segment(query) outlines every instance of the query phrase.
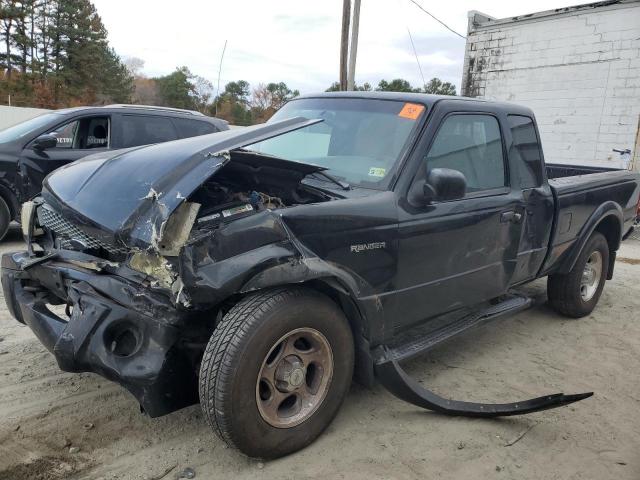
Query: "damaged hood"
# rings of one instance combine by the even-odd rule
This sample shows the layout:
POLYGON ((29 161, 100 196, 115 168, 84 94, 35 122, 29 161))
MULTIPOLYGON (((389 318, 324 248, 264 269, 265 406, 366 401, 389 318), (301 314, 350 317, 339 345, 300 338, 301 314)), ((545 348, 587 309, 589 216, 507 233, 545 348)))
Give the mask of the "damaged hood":
MULTIPOLYGON (((230 161, 229 151, 243 147, 317 123, 321 121, 298 117, 285 120, 149 146, 96 154, 58 169, 45 179, 42 194, 45 200, 69 219, 91 234, 110 242, 143 248, 152 244, 159 234, 170 215, 200 186, 230 161)), ((260 157, 262 164, 299 172, 304 175, 325 169, 316 166, 274 158, 260 157)))

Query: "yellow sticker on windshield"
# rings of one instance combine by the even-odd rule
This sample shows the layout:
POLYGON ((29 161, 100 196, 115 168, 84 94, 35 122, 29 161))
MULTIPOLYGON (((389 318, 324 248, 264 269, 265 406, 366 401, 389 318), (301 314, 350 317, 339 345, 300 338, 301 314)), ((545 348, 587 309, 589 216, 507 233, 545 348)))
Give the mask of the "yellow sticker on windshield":
POLYGON ((409 103, 405 103, 402 109, 398 114, 399 117, 415 120, 418 118, 424 109, 424 105, 409 103))
POLYGON ((384 177, 386 173, 386 169, 385 168, 371 167, 369 171, 369 176, 378 177, 384 177))

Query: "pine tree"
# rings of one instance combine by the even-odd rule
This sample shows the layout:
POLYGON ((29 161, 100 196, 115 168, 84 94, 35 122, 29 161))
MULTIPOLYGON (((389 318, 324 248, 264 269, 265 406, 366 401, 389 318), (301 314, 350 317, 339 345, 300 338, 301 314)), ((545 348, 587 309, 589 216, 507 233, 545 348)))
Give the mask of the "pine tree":
POLYGON ((106 29, 93 4, 88 0, 0 0, 0 64, 7 72, 0 81, 0 94, 9 93, 20 103, 35 106, 56 107, 70 105, 129 101, 132 91, 132 78, 117 55, 108 45, 106 29))

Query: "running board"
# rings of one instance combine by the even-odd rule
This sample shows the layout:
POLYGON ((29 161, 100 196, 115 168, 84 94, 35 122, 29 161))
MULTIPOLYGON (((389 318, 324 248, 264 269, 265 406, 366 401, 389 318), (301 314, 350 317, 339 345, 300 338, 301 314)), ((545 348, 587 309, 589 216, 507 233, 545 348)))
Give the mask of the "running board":
MULTIPOLYGON (((412 330, 408 332, 408 341, 401 340, 389 345, 387 351, 389 356, 398 361, 403 361, 418 355, 422 354, 440 344, 470 329, 479 327, 491 321, 508 314, 514 314, 529 308, 533 303, 531 298, 517 294, 508 294, 498 304, 489 305, 486 309, 469 314, 440 328, 422 335, 412 330)), ((381 360, 376 359, 376 364, 381 360)))
POLYGON ((462 332, 505 314, 523 310, 531 306, 531 299, 519 296, 510 296, 507 300, 492 306, 480 313, 462 318, 425 336, 393 348, 383 345, 374 350, 374 367, 377 378, 384 387, 395 396, 416 406, 451 416, 482 417, 486 418, 527 414, 564 406, 592 396, 593 392, 571 395, 561 393, 549 395, 518 402, 498 404, 480 403, 452 400, 440 396, 422 386, 408 375, 399 365, 400 360, 409 358, 424 352, 462 332))
POLYGON ((518 402, 500 404, 480 403, 452 400, 442 397, 423 387, 409 376, 400 366, 396 360, 391 359, 387 362, 375 365, 376 376, 383 386, 395 396, 414 405, 446 415, 472 417, 482 417, 486 418, 519 415, 531 413, 564 406, 592 396, 593 392, 571 395, 566 395, 562 393, 554 394, 518 402))

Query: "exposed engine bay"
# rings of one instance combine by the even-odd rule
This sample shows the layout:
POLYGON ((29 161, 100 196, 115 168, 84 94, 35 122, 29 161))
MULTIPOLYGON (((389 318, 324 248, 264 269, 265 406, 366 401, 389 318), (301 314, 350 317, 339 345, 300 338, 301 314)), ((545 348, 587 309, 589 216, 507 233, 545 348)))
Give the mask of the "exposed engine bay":
MULTIPOLYGON (((244 149, 228 151, 229 158, 225 164, 195 190, 167 220, 165 226, 159 230, 151 246, 161 255, 169 257, 177 256, 182 246, 191 239, 202 237, 233 221, 265 211, 305 204, 324 202, 339 197, 301 182, 307 174, 317 171, 317 167, 297 164, 244 149)), ((140 250, 128 248, 120 243, 102 241, 83 231, 44 202, 38 201, 37 216, 37 226, 46 227, 47 234, 40 240, 45 248, 59 248, 84 252, 112 261, 124 261, 130 254, 140 250)), ((147 200, 163 204, 163 200, 157 200, 158 193, 151 190, 147 200)))
POLYGON ((222 224, 266 210, 272 210, 295 205, 322 202, 333 198, 326 194, 300 182, 304 177, 303 173, 271 166, 253 165, 253 161, 260 157, 260 154, 244 150, 231 151, 234 161, 229 162, 220 172, 203 184, 188 198, 189 202, 201 205, 193 228, 200 231, 214 229, 222 224))

